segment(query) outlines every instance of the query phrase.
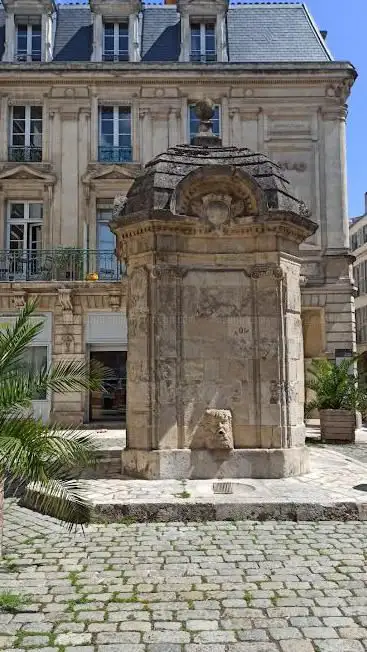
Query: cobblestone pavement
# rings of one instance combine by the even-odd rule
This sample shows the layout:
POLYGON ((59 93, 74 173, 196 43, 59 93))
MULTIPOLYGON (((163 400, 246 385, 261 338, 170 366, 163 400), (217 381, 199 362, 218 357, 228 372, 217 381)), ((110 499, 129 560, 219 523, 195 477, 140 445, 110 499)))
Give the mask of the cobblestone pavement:
POLYGON ((6 591, 30 596, 30 603, 14 613, 0 612, 0 649, 9 651, 72 652, 363 652, 367 650, 367 522, 334 522, 312 523, 270 522, 156 523, 123 523, 90 526, 85 533, 69 534, 54 521, 7 503, 3 562, 0 571, 0 603, 6 591))

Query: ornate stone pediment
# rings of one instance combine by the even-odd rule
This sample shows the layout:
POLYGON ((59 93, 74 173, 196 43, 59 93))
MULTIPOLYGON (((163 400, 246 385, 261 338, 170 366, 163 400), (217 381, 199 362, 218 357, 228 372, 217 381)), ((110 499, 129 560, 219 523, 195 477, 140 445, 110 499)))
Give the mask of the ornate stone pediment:
POLYGON ((19 180, 38 181, 44 183, 42 184, 52 185, 56 183, 56 176, 45 172, 40 169, 35 169, 29 165, 21 164, 14 167, 4 169, 0 171, 0 182, 3 180, 14 180, 21 179, 19 180))
POLYGON ((135 167, 126 166, 119 164, 104 165, 100 164, 93 164, 88 167, 88 172, 83 176, 82 180, 84 184, 89 185, 96 181, 115 180, 131 180, 136 178, 137 174, 135 167))

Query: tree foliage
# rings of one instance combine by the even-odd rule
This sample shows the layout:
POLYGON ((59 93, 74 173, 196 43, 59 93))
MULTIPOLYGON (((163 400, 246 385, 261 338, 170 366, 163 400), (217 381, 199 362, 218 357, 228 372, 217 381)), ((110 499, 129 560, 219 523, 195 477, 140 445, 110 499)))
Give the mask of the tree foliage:
POLYGON ((343 360, 338 364, 327 359, 319 359, 313 360, 307 372, 306 387, 314 393, 314 399, 306 404, 306 410, 308 414, 313 410, 335 409, 356 410, 365 412, 367 407, 367 396, 365 385, 357 378, 355 370, 356 364, 356 358, 343 360))

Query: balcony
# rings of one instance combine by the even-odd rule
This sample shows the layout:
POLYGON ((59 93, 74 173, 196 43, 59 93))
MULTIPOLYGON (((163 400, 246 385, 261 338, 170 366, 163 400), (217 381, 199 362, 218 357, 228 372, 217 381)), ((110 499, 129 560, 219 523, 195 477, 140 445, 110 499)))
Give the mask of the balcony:
POLYGON ((207 63, 216 62, 217 60, 217 55, 215 50, 208 50, 204 53, 202 53, 198 51, 193 51, 190 56, 190 61, 194 63, 207 63))
POLYGON ((128 50, 126 51, 121 51, 117 54, 113 53, 103 53, 102 58, 103 62, 114 62, 125 61, 129 61, 129 54, 128 50))
POLYGON ((87 280, 96 281, 119 281, 125 274, 125 266, 117 258, 114 252, 107 250, 87 250, 62 247, 52 250, 0 250, 0 282, 33 281, 83 281, 87 280))
POLYGON ((39 50, 34 50, 31 54, 27 54, 29 53, 23 51, 19 51, 15 56, 17 62, 41 62, 41 51, 39 50))
POLYGON ((17 146, 12 146, 8 148, 8 160, 14 162, 42 162, 42 148, 31 147, 17 146))
POLYGON ((99 146, 98 157, 99 162, 104 163, 117 163, 132 162, 132 147, 109 147, 99 146))

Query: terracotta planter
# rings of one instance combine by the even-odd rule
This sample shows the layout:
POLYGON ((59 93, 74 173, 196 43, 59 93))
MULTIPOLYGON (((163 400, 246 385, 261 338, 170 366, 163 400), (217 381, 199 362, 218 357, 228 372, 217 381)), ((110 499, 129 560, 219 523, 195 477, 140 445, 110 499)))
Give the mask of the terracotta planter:
POLYGON ((319 410, 320 420, 321 441, 326 442, 333 442, 338 443, 355 442, 356 429, 360 428, 360 415, 358 412, 338 409, 319 410))

